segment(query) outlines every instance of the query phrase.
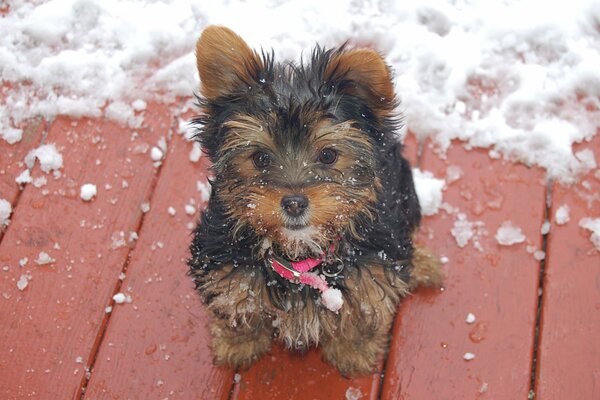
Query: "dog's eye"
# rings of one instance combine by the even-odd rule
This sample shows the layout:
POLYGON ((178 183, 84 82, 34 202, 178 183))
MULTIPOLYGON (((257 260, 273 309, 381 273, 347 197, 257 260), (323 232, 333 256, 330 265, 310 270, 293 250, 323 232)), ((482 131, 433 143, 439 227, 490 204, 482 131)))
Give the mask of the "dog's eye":
POLYGON ((337 159, 337 152, 334 150, 330 148, 326 148, 322 149, 319 155, 319 161, 324 164, 333 164, 337 159))
POLYGON ((254 164, 256 168, 261 169, 265 168, 269 166, 271 162, 271 158, 270 157, 267 153, 262 152, 258 152, 253 155, 252 159, 254 164))

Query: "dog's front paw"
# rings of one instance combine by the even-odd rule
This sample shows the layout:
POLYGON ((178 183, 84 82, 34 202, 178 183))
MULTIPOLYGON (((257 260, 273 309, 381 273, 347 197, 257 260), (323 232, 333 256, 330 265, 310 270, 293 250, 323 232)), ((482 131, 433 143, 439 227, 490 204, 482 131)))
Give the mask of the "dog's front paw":
POLYGON ((351 343, 344 341, 332 341, 323 346, 323 356, 326 361, 338 369, 342 375, 349 376, 366 375, 375 372, 378 366, 381 356, 385 350, 384 345, 379 344, 374 341, 356 342, 351 343))
POLYGON ((266 332, 259 330, 252 332, 242 332, 236 331, 226 326, 222 323, 217 322, 212 325, 211 329, 213 336, 211 343, 215 365, 226 365, 232 368, 247 368, 263 354, 269 350, 271 341, 270 335, 266 332))

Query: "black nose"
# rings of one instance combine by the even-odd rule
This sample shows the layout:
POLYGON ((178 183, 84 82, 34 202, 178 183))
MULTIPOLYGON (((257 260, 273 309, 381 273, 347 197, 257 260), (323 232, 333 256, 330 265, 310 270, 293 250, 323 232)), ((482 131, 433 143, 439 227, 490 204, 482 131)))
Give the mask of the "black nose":
POLYGON ((298 217, 302 215, 305 211, 308 206, 308 200, 305 196, 301 195, 290 195, 282 198, 281 205, 285 212, 290 216, 294 217, 298 217))

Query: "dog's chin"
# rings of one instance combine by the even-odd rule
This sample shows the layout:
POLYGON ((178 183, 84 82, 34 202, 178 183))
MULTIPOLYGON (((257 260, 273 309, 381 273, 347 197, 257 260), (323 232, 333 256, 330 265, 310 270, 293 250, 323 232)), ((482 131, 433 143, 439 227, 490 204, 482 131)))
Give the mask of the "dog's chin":
POLYGON ((327 248, 327 242, 320 229, 311 225, 298 227, 287 226, 277 229, 271 237, 264 240, 263 244, 264 250, 271 249, 277 253, 291 260, 303 259, 310 257, 318 257, 322 255, 327 248))

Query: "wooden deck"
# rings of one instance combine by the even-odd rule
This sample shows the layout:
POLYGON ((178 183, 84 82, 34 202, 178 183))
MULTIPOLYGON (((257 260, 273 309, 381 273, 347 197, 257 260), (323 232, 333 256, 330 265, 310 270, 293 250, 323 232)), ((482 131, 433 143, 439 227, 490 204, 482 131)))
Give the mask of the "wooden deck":
MULTIPOLYGON (((440 256, 447 258, 444 290, 419 290, 402 304, 391 336, 391 349, 378 374, 348 380, 320 360, 318 349, 302 356, 275 348, 247 371, 233 371, 212 366, 206 324, 207 315, 187 276, 185 263, 191 228, 204 204, 198 187, 206 183, 208 164, 204 157, 195 163, 188 160, 191 145, 178 133, 183 103, 168 106, 152 104, 144 111, 144 127, 133 130, 105 120, 59 118, 47 123, 38 119, 25 123, 23 140, 14 146, 0 140, 0 197, 13 203, 12 223, 0 233, 0 399, 310 399, 525 399, 534 391, 536 399, 600 399, 600 255, 578 222, 583 217, 600 217, 600 181, 597 170, 572 187, 546 184, 543 170, 491 159, 485 150, 467 150, 455 142, 443 159, 427 142, 419 147, 411 135, 406 140, 406 155, 417 166, 443 178, 460 170, 460 178, 449 181, 444 193, 445 209, 425 219, 419 237, 440 256), (34 179, 45 175, 48 183, 40 187, 29 183, 20 189, 14 180, 26 167, 22 161, 29 151, 43 143, 55 143, 65 161, 59 178, 42 172, 37 164, 30 173, 34 179), (510 246, 499 246, 494 236, 498 227, 508 219, 522 229, 526 242, 510 246), (462 248, 450 232, 458 218, 471 222, 475 236, 462 248), (149 151, 163 137, 169 147, 160 165, 153 163, 149 151), (99 194, 90 202, 81 201, 78 188, 85 183, 97 184, 99 194), (553 221, 556 207, 570 205, 570 222, 560 226, 553 221), (116 292, 131 296, 131 301, 116 305, 112 298, 116 292), (47 252, 54 261, 41 266, 36 263, 40 252, 47 252), (546 236, 539 232, 547 217, 553 222, 546 236), (29 282, 22 291, 16 285, 24 274, 29 282), (476 317, 471 324, 464 321, 470 312, 476 317), (193 205, 195 213, 186 213, 185 205, 193 205), (475 355, 471 361, 464 360, 466 352, 475 355), (141 210, 149 202, 149 212, 141 210)), ((591 145, 600 162, 600 133, 591 145)))

